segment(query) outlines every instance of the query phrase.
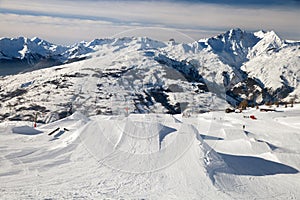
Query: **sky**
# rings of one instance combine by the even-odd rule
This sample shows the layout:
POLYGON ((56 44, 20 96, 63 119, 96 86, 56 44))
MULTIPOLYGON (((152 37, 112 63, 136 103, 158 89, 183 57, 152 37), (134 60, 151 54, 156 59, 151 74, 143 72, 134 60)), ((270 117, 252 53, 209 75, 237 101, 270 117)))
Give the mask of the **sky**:
POLYGON ((71 45, 76 42, 84 41, 89 41, 96 38, 106 38, 130 36, 145 36, 160 40, 168 40, 172 38, 180 42, 189 42, 217 35, 233 28, 240 28, 247 31, 270 30, 274 30, 281 38, 291 40, 300 40, 300 0, 215 0, 161 0, 159 1, 131 0, 49 0, 45 1, 41 0, 0 0, 0 37, 15 37, 24 36, 29 38, 38 37, 57 44, 71 45))

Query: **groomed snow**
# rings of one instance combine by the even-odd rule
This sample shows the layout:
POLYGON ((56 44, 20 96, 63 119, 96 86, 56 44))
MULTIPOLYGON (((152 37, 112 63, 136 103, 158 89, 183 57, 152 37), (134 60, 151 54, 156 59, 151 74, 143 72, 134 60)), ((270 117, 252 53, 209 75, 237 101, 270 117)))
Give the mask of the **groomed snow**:
POLYGON ((180 115, 148 114, 134 114, 127 116, 103 116, 99 115, 88 118, 78 112, 67 118, 45 125, 39 125, 35 130, 29 122, 7 122, 0 124, 0 199, 296 199, 300 197, 300 173, 300 133, 300 104, 292 108, 277 108, 278 112, 261 112, 255 109, 251 109, 241 113, 210 112, 185 118, 180 115), (47 135, 57 127, 61 128, 51 135, 47 135), (255 114, 256 121, 248 117, 255 114))

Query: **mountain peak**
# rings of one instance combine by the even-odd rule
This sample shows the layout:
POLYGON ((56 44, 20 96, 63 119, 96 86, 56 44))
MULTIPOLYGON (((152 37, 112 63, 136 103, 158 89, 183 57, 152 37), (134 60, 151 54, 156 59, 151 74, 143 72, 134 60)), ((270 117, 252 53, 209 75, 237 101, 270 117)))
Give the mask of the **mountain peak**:
POLYGON ((247 33, 239 28, 234 28, 236 29, 231 29, 224 34, 229 36, 229 38, 233 38, 237 36, 241 36, 242 34, 247 33))
POLYGON ((43 41, 43 40, 37 37, 34 37, 30 40, 33 42, 38 43, 42 41, 43 41))
POLYGON ((25 55, 22 54, 24 53, 26 48, 25 47, 27 44, 27 38, 23 37, 20 37, 16 38, 2 38, 0 41, 0 51, 2 52, 3 56, 0 57, 6 59, 17 58, 21 58, 25 55), (19 52, 22 51, 22 53, 19 52))
POLYGON ((269 43, 273 44, 274 47, 278 48, 283 44, 283 40, 277 35, 275 31, 271 30, 272 31, 259 31, 254 33, 254 35, 262 39, 263 40, 265 40, 265 42, 269 42, 269 43))
POLYGON ((269 52, 271 50, 275 50, 279 48, 283 45, 283 40, 273 31, 265 31, 261 30, 261 31, 256 32, 253 34, 261 40, 253 47, 253 48, 250 54, 249 53, 249 57, 253 57, 265 52, 269 52))
POLYGON ((269 36, 280 38, 276 33, 276 32, 272 30, 268 31, 262 30, 258 30, 260 31, 254 32, 254 35, 260 38, 263 38, 268 36, 271 37, 269 36))
POLYGON ((257 37, 252 33, 244 31, 238 28, 234 29, 232 29, 226 32, 211 38, 207 39, 207 43, 210 47, 213 52, 219 56, 224 63, 234 67, 238 67, 239 68, 246 60, 247 62, 247 56, 250 49, 258 43, 260 39, 257 37))

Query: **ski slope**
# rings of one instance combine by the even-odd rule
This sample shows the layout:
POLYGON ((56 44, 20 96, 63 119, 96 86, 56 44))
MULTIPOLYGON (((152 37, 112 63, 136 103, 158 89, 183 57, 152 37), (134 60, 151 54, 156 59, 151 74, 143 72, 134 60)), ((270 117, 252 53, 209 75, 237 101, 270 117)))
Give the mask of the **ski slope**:
POLYGON ((181 115, 153 114, 132 114, 128 116, 109 116, 97 115, 89 118, 78 112, 66 118, 35 128, 28 122, 3 122, 0 126, 0 199, 296 199, 300 198, 300 170, 300 104, 293 108, 277 108, 277 112, 260 112, 255 109, 250 109, 240 113, 211 112, 191 116, 187 119, 181 115), (47 135, 56 128, 60 129, 51 135, 47 135), (258 120, 252 120, 249 115, 254 115, 258 120))

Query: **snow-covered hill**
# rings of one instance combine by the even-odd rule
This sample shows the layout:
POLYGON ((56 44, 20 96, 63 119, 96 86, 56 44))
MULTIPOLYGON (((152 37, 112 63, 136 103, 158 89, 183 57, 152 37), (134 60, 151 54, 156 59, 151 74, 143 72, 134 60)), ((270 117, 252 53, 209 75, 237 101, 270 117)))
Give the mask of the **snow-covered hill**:
POLYGON ((228 106, 236 106, 244 99, 248 100, 249 105, 280 101, 299 101, 300 89, 300 61, 300 43, 280 39, 273 31, 267 32, 261 31, 253 33, 246 32, 239 29, 234 29, 214 37, 187 44, 177 43, 175 41, 163 42, 152 40, 148 38, 134 38, 96 39, 90 42, 83 42, 67 47, 52 44, 37 38, 30 39, 22 38, 13 39, 7 38, 0 39, 0 71, 2 75, 13 74, 1 77, 0 96, 1 103, 0 120, 32 120, 37 112, 40 122, 48 122, 65 117, 79 110, 90 115, 103 114, 152 113, 167 113, 174 114, 184 112, 193 112, 198 113, 214 110, 224 109, 228 106))

